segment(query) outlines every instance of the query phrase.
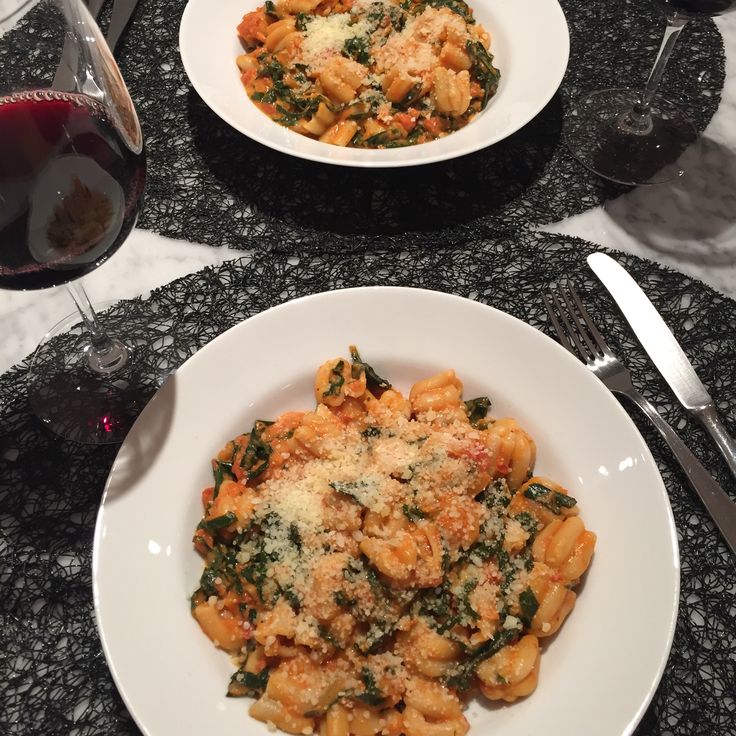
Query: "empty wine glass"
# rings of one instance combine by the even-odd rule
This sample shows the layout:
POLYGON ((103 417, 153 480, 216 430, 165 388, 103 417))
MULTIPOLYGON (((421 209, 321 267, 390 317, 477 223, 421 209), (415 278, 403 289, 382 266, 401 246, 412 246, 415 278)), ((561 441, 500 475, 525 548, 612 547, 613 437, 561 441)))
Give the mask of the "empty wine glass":
POLYGON ((77 279, 99 266, 122 245, 135 224, 143 194, 146 166, 141 128, 131 98, 101 32, 81 0, 0 0, 0 289, 39 289, 66 283, 80 314, 61 323, 49 333, 34 355, 29 374, 29 399, 36 414, 49 428, 67 438, 94 444, 120 441, 158 384, 143 376, 140 351, 119 336, 108 336, 77 279))
POLYGON ((697 138, 697 131, 689 118, 677 105, 657 94, 657 89, 669 59, 680 33, 688 21, 694 18, 720 15, 735 8, 736 0, 655 0, 664 10, 667 22, 664 38, 653 68, 643 90, 622 88, 596 91, 577 101, 568 114, 565 123, 565 140, 573 155, 590 170, 607 179, 629 185, 662 183, 683 174, 677 163, 680 156, 697 138))

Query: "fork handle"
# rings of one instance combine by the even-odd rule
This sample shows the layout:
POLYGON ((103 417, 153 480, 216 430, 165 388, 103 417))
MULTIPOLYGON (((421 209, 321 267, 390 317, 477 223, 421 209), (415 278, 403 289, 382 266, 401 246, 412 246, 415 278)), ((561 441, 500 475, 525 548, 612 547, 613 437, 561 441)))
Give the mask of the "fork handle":
POLYGON ((721 452, 735 478, 736 478, 736 441, 729 434, 719 419, 712 403, 701 409, 693 412, 698 419, 709 433, 721 452))
POLYGON ((645 413, 668 445, 685 473, 691 485, 701 499, 704 505, 732 552, 736 554, 736 505, 684 443, 668 423, 664 420, 651 403, 636 390, 617 391, 631 400, 645 413))

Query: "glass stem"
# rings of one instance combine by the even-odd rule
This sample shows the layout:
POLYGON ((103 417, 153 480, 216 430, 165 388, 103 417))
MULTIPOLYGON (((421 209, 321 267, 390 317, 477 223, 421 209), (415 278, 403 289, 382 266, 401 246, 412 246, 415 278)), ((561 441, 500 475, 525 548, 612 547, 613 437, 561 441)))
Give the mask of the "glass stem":
POLYGON ((66 286, 81 316, 90 339, 90 344, 86 351, 88 367, 97 374, 111 374, 121 369, 127 364, 132 351, 121 341, 115 338, 111 338, 101 325, 87 294, 79 281, 75 281, 67 284, 66 286))
POLYGON ((651 109, 651 102, 659 85, 665 69, 678 38, 688 19, 675 14, 667 14, 667 25, 664 36, 657 58, 641 95, 638 103, 634 105, 625 122, 626 126, 630 128, 632 132, 643 135, 649 134, 652 128, 651 109))

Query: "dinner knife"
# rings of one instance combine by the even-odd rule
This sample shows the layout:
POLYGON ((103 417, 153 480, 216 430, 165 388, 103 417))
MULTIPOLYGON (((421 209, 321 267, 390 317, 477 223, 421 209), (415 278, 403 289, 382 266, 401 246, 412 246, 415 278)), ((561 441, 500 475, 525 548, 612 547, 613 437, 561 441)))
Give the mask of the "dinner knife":
POLYGON ((111 51, 113 54, 121 35, 127 26, 139 0, 114 0, 110 23, 108 29, 106 40, 111 51))
POLYGON ((588 256, 587 260, 590 267, 608 290, 619 307, 642 345, 683 406, 702 423, 714 440, 725 459, 732 473, 736 478, 736 443, 726 430, 718 418, 713 400, 697 375, 693 367, 672 333, 654 306, 639 286, 622 266, 606 254, 598 252, 588 256))
MULTIPOLYGON (((74 91, 76 83, 76 78, 78 62, 78 56, 76 46, 71 37, 67 35, 62 49, 61 58, 51 85, 52 89, 60 91, 74 91)), ((87 3, 87 8, 92 18, 96 21, 104 4, 105 0, 90 0, 87 3)))

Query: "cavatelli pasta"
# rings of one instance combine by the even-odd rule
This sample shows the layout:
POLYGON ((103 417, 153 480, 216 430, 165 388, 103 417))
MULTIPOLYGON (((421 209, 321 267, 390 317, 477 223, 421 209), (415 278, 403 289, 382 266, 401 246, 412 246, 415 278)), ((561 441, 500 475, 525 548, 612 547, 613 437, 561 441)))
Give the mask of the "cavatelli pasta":
POLYGON ((500 76, 489 50, 490 34, 474 20, 471 8, 462 0, 439 7, 424 0, 338 0, 320 3, 313 0, 268 0, 263 6, 245 15, 236 30, 247 52, 236 58, 242 81, 253 102, 273 120, 299 133, 333 145, 367 148, 386 148, 433 141, 465 126, 483 110, 497 90, 500 76))
POLYGON ((195 534, 194 544, 206 563, 191 603, 193 615, 204 633, 237 664, 227 694, 254 697, 249 715, 288 733, 315 733, 325 736, 463 736, 470 728, 463 711, 467 695, 477 690, 487 699, 511 702, 532 694, 538 683, 541 656, 540 639, 555 634, 575 605, 575 588, 591 561, 597 537, 584 526, 575 500, 561 484, 533 473, 536 446, 513 418, 488 418, 489 398, 463 400, 463 383, 452 369, 417 381, 406 397, 350 348, 350 358, 332 358, 319 367, 314 379, 314 409, 286 412, 271 422, 257 419, 252 429, 227 443, 213 461, 214 484, 202 493, 204 514, 195 534))

